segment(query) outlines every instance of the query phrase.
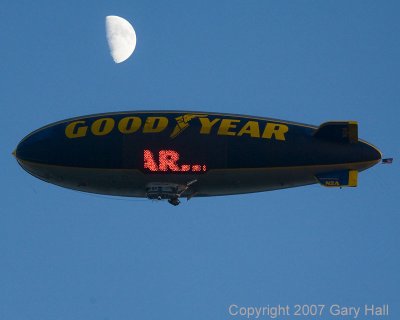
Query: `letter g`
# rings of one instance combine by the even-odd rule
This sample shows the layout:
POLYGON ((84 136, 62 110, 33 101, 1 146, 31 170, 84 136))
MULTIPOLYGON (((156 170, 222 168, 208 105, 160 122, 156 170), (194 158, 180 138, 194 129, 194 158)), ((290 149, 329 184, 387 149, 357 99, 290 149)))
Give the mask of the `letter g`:
POLYGON ((85 136, 87 132, 88 127, 84 125, 85 123, 85 121, 77 121, 70 123, 65 129, 65 133, 66 137, 71 138, 76 138, 85 136), (78 127, 79 124, 84 124, 82 125, 78 127))

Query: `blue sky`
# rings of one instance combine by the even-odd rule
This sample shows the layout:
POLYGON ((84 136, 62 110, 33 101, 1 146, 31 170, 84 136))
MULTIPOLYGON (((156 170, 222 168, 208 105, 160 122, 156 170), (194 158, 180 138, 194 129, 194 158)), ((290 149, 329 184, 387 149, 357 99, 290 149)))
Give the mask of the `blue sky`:
POLYGON ((384 319, 398 319, 400 312, 398 296, 400 260, 399 206, 398 127, 400 95, 400 20, 400 4, 396 1, 171 1, 5 1, 0 12, 1 63, 0 68, 0 105, 3 114, 0 163, 2 170, 0 213, 0 319, 242 319, 228 314, 229 305, 250 306, 316 304, 355 306, 389 304, 391 315, 384 319), (379 165, 359 175, 359 187, 339 190, 316 186, 239 196, 193 199, 177 207, 140 199, 123 199, 86 194, 60 188, 35 179, 21 169, 10 153, 25 135, 43 125, 70 117, 101 112, 144 109, 175 109, 226 112, 278 118, 317 125, 328 120, 358 120, 360 137, 378 146, 385 156, 396 158, 392 166, 379 165), (104 21, 106 15, 121 15, 133 23, 138 41, 133 57, 121 64, 114 64, 109 54, 105 36, 104 21))

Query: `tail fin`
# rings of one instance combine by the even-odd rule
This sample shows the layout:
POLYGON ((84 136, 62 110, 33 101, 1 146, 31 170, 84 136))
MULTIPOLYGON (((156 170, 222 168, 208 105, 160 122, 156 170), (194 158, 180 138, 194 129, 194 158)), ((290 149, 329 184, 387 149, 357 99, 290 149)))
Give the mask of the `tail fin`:
POLYGON ((317 130, 313 135, 317 138, 338 142, 347 143, 358 143, 358 125, 356 121, 343 121, 341 122, 328 122, 321 124, 317 130))
POLYGON ((356 170, 342 170, 344 171, 339 171, 324 173, 316 175, 316 177, 320 184, 327 187, 341 187, 345 186, 352 187, 356 187, 357 185, 358 171, 356 170))

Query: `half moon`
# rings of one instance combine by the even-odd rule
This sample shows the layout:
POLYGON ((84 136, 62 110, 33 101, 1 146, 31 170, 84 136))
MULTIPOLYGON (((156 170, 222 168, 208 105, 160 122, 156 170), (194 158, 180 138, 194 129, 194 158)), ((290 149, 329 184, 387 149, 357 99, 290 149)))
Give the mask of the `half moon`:
POLYGON ((110 53, 115 63, 120 63, 124 61, 130 57, 134 50, 136 46, 136 34, 134 29, 130 23, 126 20, 118 16, 107 16, 105 20, 107 41, 110 49, 110 53))

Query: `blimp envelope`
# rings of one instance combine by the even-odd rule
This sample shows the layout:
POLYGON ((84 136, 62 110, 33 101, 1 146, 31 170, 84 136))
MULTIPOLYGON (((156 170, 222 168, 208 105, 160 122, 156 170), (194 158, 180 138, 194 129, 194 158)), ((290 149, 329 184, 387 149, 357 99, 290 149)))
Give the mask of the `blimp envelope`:
POLYGON ((357 174, 379 162, 381 158, 381 152, 372 145, 358 138, 358 125, 355 121, 330 122, 315 126, 268 118, 216 113, 176 111, 134 111, 93 115, 64 120, 44 127, 30 134, 21 141, 16 150, 16 157, 21 166, 31 174, 45 181, 76 190, 112 195, 141 197, 170 200, 175 205, 179 197, 211 196, 266 191, 318 183, 332 187, 353 186, 357 185, 357 174))

